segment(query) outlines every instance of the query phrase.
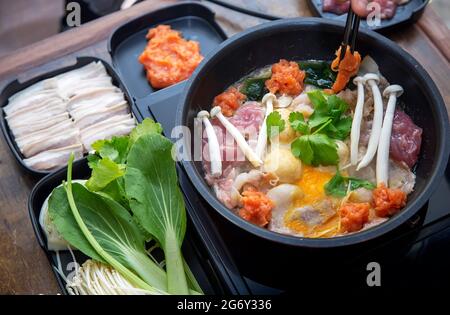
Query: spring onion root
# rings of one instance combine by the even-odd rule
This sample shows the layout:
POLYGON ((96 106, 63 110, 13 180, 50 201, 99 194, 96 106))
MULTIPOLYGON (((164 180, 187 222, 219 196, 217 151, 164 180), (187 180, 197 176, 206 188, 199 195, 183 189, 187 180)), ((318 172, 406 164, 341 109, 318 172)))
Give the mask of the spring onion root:
POLYGON ((277 99, 275 95, 271 93, 267 93, 263 98, 262 101, 263 107, 265 104, 266 108, 265 117, 261 126, 260 131, 258 137, 256 149, 256 154, 261 160, 263 157, 263 155, 266 149, 267 143, 267 134, 266 121, 269 114, 273 112, 273 107, 274 103, 277 99))
POLYGON ((227 118, 223 115, 219 106, 215 106, 217 107, 212 108, 210 113, 212 117, 217 117, 229 133, 230 133, 237 143, 237 144, 242 151, 246 157, 252 164, 254 167, 258 167, 262 165, 262 161, 256 154, 246 141, 244 137, 240 132, 233 124, 229 122, 227 118))
POLYGON ((383 183, 388 187, 389 171, 389 154, 391 134, 393 121, 397 99, 399 97, 403 94, 403 88, 398 85, 390 85, 384 91, 382 95, 389 98, 384 119, 379 143, 378 147, 376 169, 376 174, 377 184, 379 185, 383 183))
POLYGON ((222 166, 221 153, 219 144, 217 136, 211 123, 208 118, 210 116, 208 112, 203 110, 198 113, 197 118, 201 119, 205 127, 206 132, 208 140, 209 155, 211 164, 211 175, 214 177, 219 177, 222 173, 222 166))
POLYGON ((380 79, 378 75, 371 73, 364 75, 364 78, 371 88, 373 94, 374 102, 374 114, 371 134, 369 140, 367 151, 362 160, 357 167, 357 171, 369 165, 373 159, 377 151, 377 149, 381 132, 383 119, 383 103, 381 93, 377 84, 379 83, 380 79))
POLYGON ((365 97, 364 93, 365 89, 364 90, 365 78, 358 76, 353 81, 355 85, 357 85, 358 94, 357 98, 357 102, 353 119, 351 130, 351 146, 350 155, 351 165, 356 165, 358 161, 359 144, 361 123, 362 119, 364 104, 365 97))

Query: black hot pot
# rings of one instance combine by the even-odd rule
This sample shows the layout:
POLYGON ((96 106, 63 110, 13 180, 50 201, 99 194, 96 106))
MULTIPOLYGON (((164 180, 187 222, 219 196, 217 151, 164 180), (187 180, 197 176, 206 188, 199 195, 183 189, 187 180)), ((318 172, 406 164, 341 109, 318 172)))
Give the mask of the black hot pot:
MULTIPOLYGON (((183 166, 193 185, 209 205, 217 224, 229 230, 227 242, 239 264, 251 274, 256 269, 262 269, 255 273, 260 274, 265 267, 255 267, 255 265, 274 263, 287 268, 287 264, 297 264, 313 254, 333 253, 339 257, 350 248, 354 250, 363 246, 374 246, 373 242, 383 237, 392 237, 392 232, 411 220, 423 207, 439 183, 447 163, 449 152, 449 121, 445 105, 437 88, 428 74, 415 59, 393 42, 372 31, 360 30, 356 49, 364 56, 368 54, 377 62, 383 75, 392 83, 399 83, 406 89, 402 99, 406 106, 405 111, 409 114, 417 125, 423 128, 423 142, 419 161, 416 170, 417 177, 415 190, 408 198, 408 202, 405 208, 386 222, 370 229, 346 236, 324 239, 302 238, 275 233, 245 221, 226 208, 216 197, 205 181, 201 161, 183 161, 183 166)), ((342 39, 343 26, 337 23, 315 18, 303 18, 282 20, 263 24, 236 35, 226 41, 207 57, 189 79, 177 113, 177 125, 187 126, 193 135, 194 118, 201 109, 209 110, 214 97, 241 78, 256 69, 276 62, 282 58, 290 60, 322 59, 331 60, 342 39)), ((193 148, 193 139, 188 140, 193 148)))

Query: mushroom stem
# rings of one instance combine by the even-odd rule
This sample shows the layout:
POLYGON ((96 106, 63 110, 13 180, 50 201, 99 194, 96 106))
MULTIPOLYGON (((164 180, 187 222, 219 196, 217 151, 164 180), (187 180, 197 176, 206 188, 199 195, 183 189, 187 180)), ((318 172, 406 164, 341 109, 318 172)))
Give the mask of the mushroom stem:
POLYGON ((351 130, 351 138, 350 157, 351 165, 356 165, 358 161, 359 145, 360 134, 361 124, 363 114, 364 102, 365 101, 364 88, 365 78, 358 76, 353 81, 356 86, 357 84, 358 93, 357 102, 353 119, 351 130))
POLYGON ((376 177, 378 185, 384 183, 388 188, 388 184, 389 176, 388 174, 389 170, 389 154, 391 134, 393 122, 397 99, 399 97, 403 94, 403 88, 398 85, 391 85, 386 88, 383 93, 385 97, 389 96, 389 98, 383 123, 381 134, 378 147, 376 169, 376 177))
POLYGON ((217 117, 222 124, 235 140, 247 159, 251 162, 254 167, 259 167, 262 163, 261 159, 260 159, 248 144, 243 136, 237 128, 233 124, 229 122, 227 118, 223 115, 219 106, 215 106, 211 111, 211 117, 217 117))
POLYGON ((362 160, 357 167, 357 171, 365 167, 370 164, 376 154, 382 127, 383 117, 383 103, 381 93, 379 89, 377 84, 380 80, 379 76, 373 73, 369 73, 364 76, 364 78, 371 88, 374 100, 374 114, 371 134, 369 140, 367 151, 362 160))
POLYGON ((262 159, 267 145, 267 128, 266 121, 269 114, 273 112, 273 104, 275 100, 276 102, 276 97, 275 95, 271 93, 267 93, 263 98, 261 103, 266 105, 265 117, 262 124, 260 128, 255 151, 256 151, 256 155, 261 159, 262 159))
POLYGON ((208 144, 209 154, 211 166, 211 175, 214 177, 219 177, 222 173, 222 164, 220 147, 217 136, 211 123, 208 118, 210 116, 208 112, 203 110, 198 113, 197 118, 201 119, 205 127, 206 134, 208 139, 208 144))

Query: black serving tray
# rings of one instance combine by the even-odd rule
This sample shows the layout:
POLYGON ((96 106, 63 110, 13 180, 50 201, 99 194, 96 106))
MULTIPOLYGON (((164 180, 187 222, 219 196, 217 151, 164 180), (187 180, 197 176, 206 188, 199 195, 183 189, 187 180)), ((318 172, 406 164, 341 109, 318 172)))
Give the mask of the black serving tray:
POLYGON ((111 35, 108 42, 108 49, 112 59, 114 66, 136 100, 141 100, 155 92, 158 92, 173 88, 179 85, 184 85, 184 81, 170 87, 159 90, 153 89, 147 80, 143 65, 139 63, 138 58, 143 51, 147 43, 146 35, 149 29, 157 25, 162 24, 170 25, 172 28, 181 32, 185 39, 199 41, 202 55, 205 56, 227 38, 224 32, 216 22, 214 18, 214 12, 202 5, 194 2, 185 2, 174 5, 154 11, 139 17, 115 29, 111 35))
MULTIPOLYGON (((39 244, 45 252, 48 259, 52 267, 59 285, 64 294, 68 294, 65 286, 65 282, 61 275, 55 270, 60 263, 66 277, 73 271, 75 267, 72 256, 69 251, 59 251, 59 263, 57 253, 47 249, 46 242, 46 236, 39 223, 39 214, 44 200, 49 196, 53 189, 62 183, 66 178, 66 174, 67 168, 63 168, 53 173, 48 175, 39 181, 37 185, 33 188, 28 201, 28 208, 31 221, 39 244)), ((222 284, 221 278, 216 272, 211 262, 207 257, 206 251, 199 241, 199 236, 193 226, 192 221, 188 219, 187 231, 183 245, 183 252, 184 256, 200 285, 206 294, 227 294, 234 293, 222 284)), ((85 159, 74 162, 73 168, 73 179, 87 179, 90 175, 90 170, 85 159)), ((89 258, 75 250, 75 256, 77 263, 80 265, 89 258)))
MULTIPOLYGON (((410 0, 410 2, 402 6, 398 6, 395 16, 391 19, 385 20, 381 20, 380 26, 373 27, 369 27, 365 19, 361 19, 361 26, 376 31, 384 33, 384 32, 388 32, 397 28, 404 25, 415 22, 420 18, 424 11, 426 6, 430 1, 428 0, 410 0)), ((338 15, 328 12, 322 12, 322 4, 323 0, 307 0, 308 4, 314 15, 319 17, 341 21, 345 22, 348 14, 338 15)))
MULTIPOLYGON (((75 64, 52 71, 36 77, 25 82, 21 82, 17 79, 6 85, 0 95, 0 109, 7 105, 9 97, 18 92, 38 82, 75 69, 80 68, 94 61, 100 61, 105 67, 107 72, 112 78, 112 83, 121 89, 130 107, 130 111, 136 117, 134 102, 126 87, 111 65, 102 59, 95 57, 77 57, 75 64)), ((5 139, 12 153, 17 161, 23 168, 27 172, 36 177, 42 177, 54 171, 41 171, 30 168, 23 162, 24 157, 17 146, 13 135, 10 130, 6 120, 4 111, 2 109, 0 119, 1 129, 5 139)))

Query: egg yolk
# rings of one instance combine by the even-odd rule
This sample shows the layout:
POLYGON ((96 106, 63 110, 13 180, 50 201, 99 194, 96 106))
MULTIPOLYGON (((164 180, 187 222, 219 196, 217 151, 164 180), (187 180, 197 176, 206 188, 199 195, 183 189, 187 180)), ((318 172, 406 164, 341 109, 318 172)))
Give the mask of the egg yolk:
POLYGON ((313 204, 319 201, 326 197, 324 189, 325 184, 330 181, 334 174, 330 172, 322 171, 310 166, 305 166, 303 172, 302 178, 300 180, 297 184, 300 187, 304 194, 304 196, 296 201, 295 207, 299 207, 313 204))
POLYGON ((304 236, 313 237, 323 237, 332 236, 332 233, 336 233, 336 227, 339 220, 337 214, 319 226, 312 227, 300 220, 292 220, 291 218, 295 208, 303 207, 308 205, 312 205, 316 203, 329 198, 325 193, 324 186, 334 175, 334 173, 326 171, 320 170, 317 168, 309 166, 305 166, 303 172, 302 178, 297 183, 298 187, 300 187, 303 192, 302 196, 296 200, 294 200, 293 207, 286 212, 285 219, 285 225, 289 228, 298 233, 302 233, 304 236))

